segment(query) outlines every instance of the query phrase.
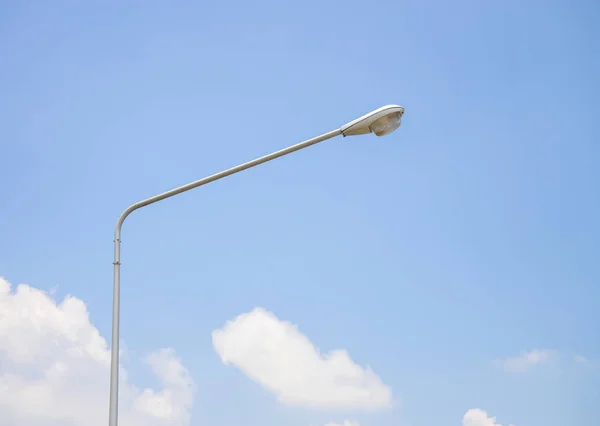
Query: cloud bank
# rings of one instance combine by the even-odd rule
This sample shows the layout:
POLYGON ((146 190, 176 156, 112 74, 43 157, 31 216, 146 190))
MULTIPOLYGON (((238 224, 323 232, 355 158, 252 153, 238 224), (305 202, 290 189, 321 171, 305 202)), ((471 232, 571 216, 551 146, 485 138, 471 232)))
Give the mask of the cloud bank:
POLYGON ((513 357, 509 357, 499 360, 494 361, 494 363, 502 368, 507 372, 516 373, 520 373, 525 372, 536 366, 543 365, 550 365, 555 363, 557 358, 557 351, 548 349, 536 349, 526 352, 524 352, 518 356, 513 357))
POLYGON ((278 401, 284 404, 314 407, 345 407, 369 409, 376 409, 391 406, 392 392, 369 367, 364 368, 354 363, 345 350, 334 350, 322 355, 306 336, 300 332, 295 325, 279 319, 273 314, 261 308, 256 308, 229 321, 220 329, 214 331, 212 335, 213 344, 223 363, 234 365, 250 378, 276 394, 278 401))
MULTIPOLYGON (((19 285, 13 290, 8 282, 0 276, 0 417, 2 424, 25 426, 105 426, 108 421, 108 401, 110 353, 105 340, 91 322, 85 303, 74 297, 67 297, 60 303, 55 302, 48 294, 24 284, 19 285)), ((162 390, 140 389, 127 381, 125 370, 121 373, 119 418, 122 426, 187 426, 189 422, 189 411, 192 406, 195 385, 187 370, 171 349, 161 349, 149 355, 144 361, 152 370, 163 386, 162 390)))
MULTIPOLYGON (((496 417, 489 417, 487 412, 477 408, 475 408, 467 411, 463 418, 462 422, 462 426, 503 426, 496 423, 496 417)), ((513 425, 507 425, 510 426, 515 426, 513 425)))
POLYGON ((325 424, 325 426, 360 426, 359 422, 355 421, 345 420, 341 423, 337 423, 332 421, 325 424))

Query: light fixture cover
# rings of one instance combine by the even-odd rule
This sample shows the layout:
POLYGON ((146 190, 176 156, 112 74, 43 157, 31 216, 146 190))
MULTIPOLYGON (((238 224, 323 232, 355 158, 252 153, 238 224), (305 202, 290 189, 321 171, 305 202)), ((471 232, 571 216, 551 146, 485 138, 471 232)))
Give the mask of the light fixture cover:
POLYGON ((379 136, 387 135, 395 130, 400 126, 402 117, 404 113, 404 108, 397 105, 387 105, 371 112, 357 119, 352 121, 341 127, 341 131, 344 136, 349 136, 367 134, 372 132, 379 136))

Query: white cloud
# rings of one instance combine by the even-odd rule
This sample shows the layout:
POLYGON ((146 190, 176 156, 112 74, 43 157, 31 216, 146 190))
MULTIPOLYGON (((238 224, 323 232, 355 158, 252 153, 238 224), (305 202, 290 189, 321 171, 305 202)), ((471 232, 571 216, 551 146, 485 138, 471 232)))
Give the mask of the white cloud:
POLYGON ((321 354, 304 334, 300 332, 296 326, 286 321, 279 320, 275 315, 259 307, 248 313, 243 314, 226 323, 222 329, 215 330, 212 335, 214 347, 224 364, 233 364, 248 376, 276 394, 278 401, 285 404, 318 407, 346 407, 372 409, 386 407, 391 404, 391 391, 369 367, 364 368, 354 363, 345 350, 334 350, 326 354, 321 354))
POLYGON ((360 426, 359 422, 357 421, 344 420, 342 423, 338 423, 331 421, 324 425, 326 426, 360 426))
POLYGON ((600 366, 600 361, 596 360, 589 359, 581 355, 574 355, 573 358, 573 362, 578 365, 585 368, 590 368, 594 370, 597 370, 600 366))
MULTIPOLYGON (((463 418, 462 422, 462 426, 503 426, 496 423, 496 417, 488 417, 488 413, 480 409, 476 408, 467 411, 463 418)), ((512 424, 508 426, 513 426, 512 424)))
POLYGON ((500 365, 505 371, 515 373, 524 372, 537 365, 546 365, 555 364, 557 353, 555 350, 543 349, 535 349, 528 352, 524 352, 518 356, 505 358, 505 359, 495 361, 495 364, 500 365))
MULTIPOLYGON (((83 301, 74 297, 66 297, 59 305, 46 293, 23 284, 12 291, 9 283, 0 276, 0 416, 2 423, 23 426, 105 426, 108 421, 108 400, 110 353, 105 340, 90 322, 87 309, 83 301)), ((163 390, 139 389, 128 382, 123 370, 121 376, 119 418, 122 426, 184 426, 189 424, 189 411, 193 402, 194 382, 171 349, 163 349, 149 355, 145 360, 162 384, 163 390)))

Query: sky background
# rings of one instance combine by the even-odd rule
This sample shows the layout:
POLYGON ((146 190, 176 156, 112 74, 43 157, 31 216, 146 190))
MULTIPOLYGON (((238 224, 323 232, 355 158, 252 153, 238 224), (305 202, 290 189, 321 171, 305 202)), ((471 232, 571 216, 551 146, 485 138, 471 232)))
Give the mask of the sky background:
MULTIPOLYGON (((396 103, 406 108, 402 127, 390 136, 338 138, 133 213, 123 228, 121 330, 127 379, 141 388, 162 386, 141 358, 159 348, 172 348, 197 385, 189 425, 318 426, 351 419, 363 426, 415 426, 460 425, 468 409, 483 409, 505 426, 595 425, 600 394, 600 134, 598 127, 600 84, 600 3, 592 1, 402 1, 309 1, 301 2, 75 2, 0 2, 0 275, 15 287, 21 282, 50 293, 58 304, 69 294, 85 302, 92 325, 110 342, 113 228, 117 217, 131 203, 336 128, 381 105, 396 103), (392 407, 377 409, 290 406, 235 365, 224 365, 210 334, 257 306, 296 326, 321 353, 344 348, 355 363, 370 368, 393 393, 392 407)), ((0 347, 0 359, 7 374, 8 349, 0 347)), ((108 394, 108 382, 100 381, 102 398, 108 394)))

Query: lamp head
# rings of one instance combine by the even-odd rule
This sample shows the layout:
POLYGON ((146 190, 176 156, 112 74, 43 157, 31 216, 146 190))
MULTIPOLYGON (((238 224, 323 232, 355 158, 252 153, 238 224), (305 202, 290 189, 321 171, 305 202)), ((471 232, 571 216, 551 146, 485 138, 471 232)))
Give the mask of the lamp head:
POLYGON ((342 126, 340 130, 344 136, 349 136, 374 133, 378 136, 383 136, 393 132, 401 125, 401 119, 404 113, 404 108, 397 105, 387 105, 371 112, 342 126))

